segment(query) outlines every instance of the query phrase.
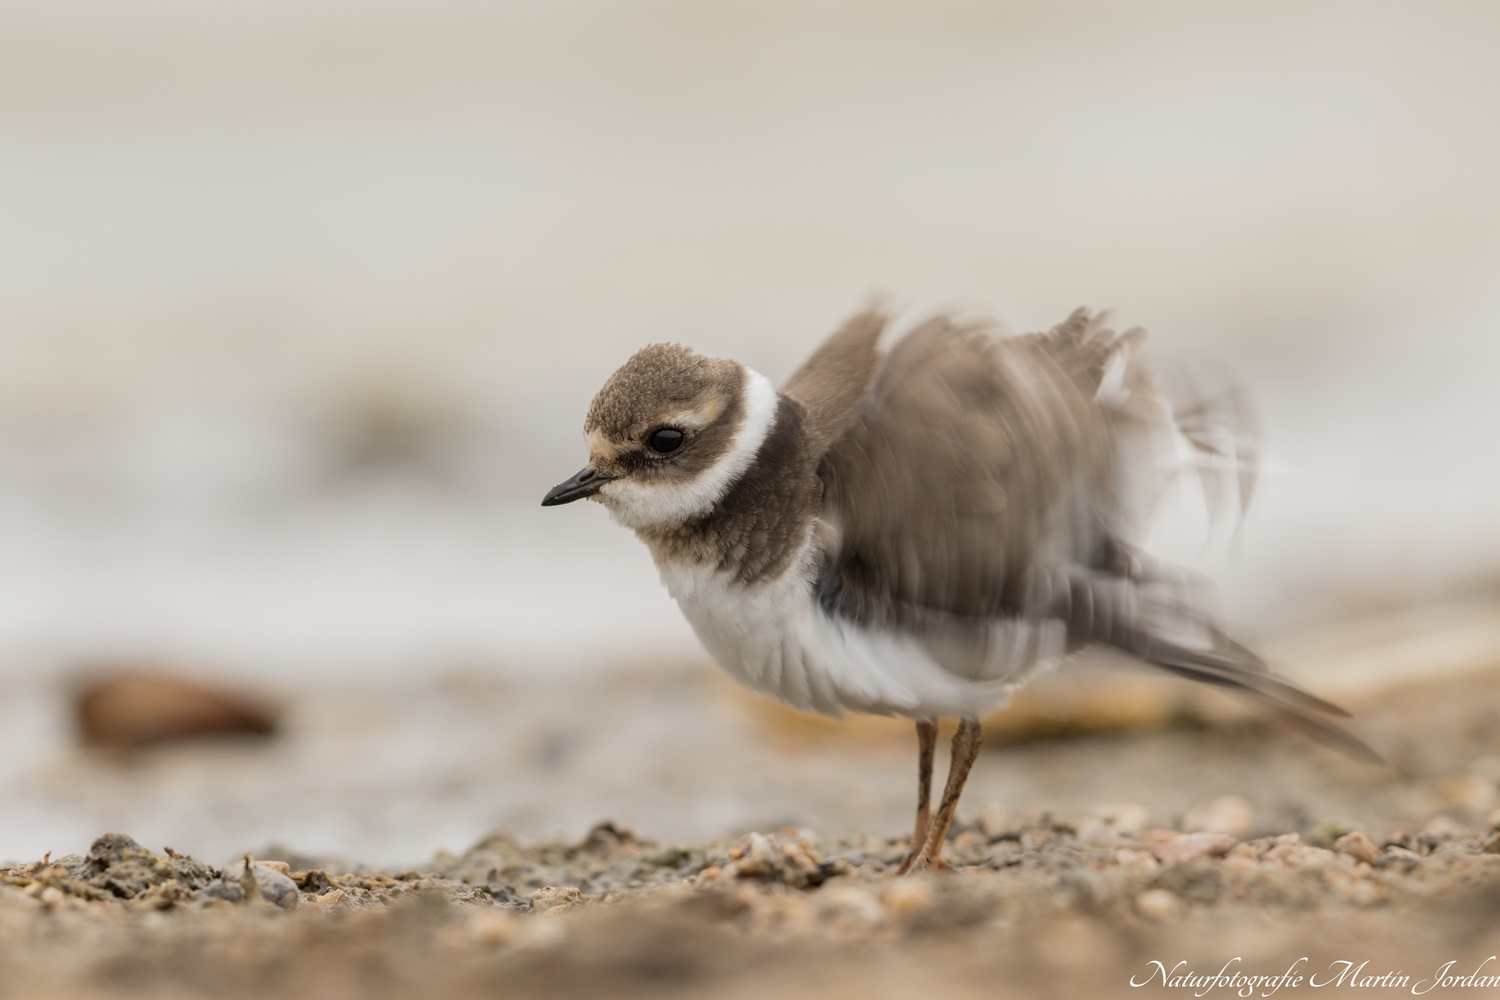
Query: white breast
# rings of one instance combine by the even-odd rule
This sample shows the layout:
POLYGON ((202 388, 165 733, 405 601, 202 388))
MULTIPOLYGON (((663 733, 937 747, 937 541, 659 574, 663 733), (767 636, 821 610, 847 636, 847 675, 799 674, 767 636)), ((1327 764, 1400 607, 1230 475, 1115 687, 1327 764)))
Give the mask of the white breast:
POLYGON ((1061 621, 994 621, 988 655, 975 671, 961 674, 943 665, 934 657, 934 644, 895 631, 868 629, 825 615, 814 597, 808 566, 814 557, 810 543, 782 577, 748 586, 711 567, 659 564, 663 581, 708 651, 737 681, 799 709, 839 716, 843 710, 915 718, 982 715, 1004 703, 1036 670, 1058 661, 1064 653, 1065 631, 1061 621))

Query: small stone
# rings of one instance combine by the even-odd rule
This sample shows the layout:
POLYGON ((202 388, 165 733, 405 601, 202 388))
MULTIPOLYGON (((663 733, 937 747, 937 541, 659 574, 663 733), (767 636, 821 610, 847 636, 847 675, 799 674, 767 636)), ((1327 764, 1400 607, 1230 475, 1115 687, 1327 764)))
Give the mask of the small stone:
POLYGON ((1150 813, 1144 805, 1131 803, 1104 805, 1097 807, 1094 812, 1095 817, 1105 822, 1114 833, 1118 835, 1138 839, 1144 834, 1150 813))
POLYGON ((587 850, 607 852, 621 846, 637 843, 636 835, 632 829, 617 824, 610 820, 604 820, 594 825, 585 836, 582 847, 587 850))
POLYGON ((341 889, 332 889, 312 897, 307 901, 308 905, 324 911, 331 911, 338 908, 344 901, 347 891, 341 889))
POLYGON ((1078 829, 1078 839, 1087 846, 1106 847, 1117 846, 1122 838, 1137 840, 1143 835, 1148 817, 1145 807, 1132 804, 1099 806, 1092 817, 1084 821, 1078 829))
POLYGON ((1414 871, 1420 867, 1422 862, 1421 856, 1405 848, 1396 845, 1386 846, 1385 852, 1377 859, 1375 867, 1383 869, 1393 868, 1403 872, 1409 872, 1414 871))
POLYGON ((1325 821, 1314 826, 1308 832, 1308 840, 1316 844, 1331 844, 1351 830, 1351 828, 1338 821, 1325 821))
POLYGON ((1116 864, 1122 869, 1128 871, 1154 871, 1160 867, 1160 863, 1149 851, 1130 848, 1121 848, 1115 852, 1116 864))
POLYGON ((220 879, 212 882, 202 890, 201 895, 206 898, 222 900, 231 903, 238 903, 244 900, 246 894, 244 888, 237 882, 227 881, 220 879))
POLYGON ((729 859, 723 866, 724 877, 778 882, 794 888, 810 888, 820 886, 830 878, 849 874, 853 869, 847 859, 837 858, 824 861, 801 839, 780 838, 774 841, 762 833, 751 833, 728 851, 729 859))
POLYGON ((1222 859, 1223 870, 1238 875, 1243 875, 1255 870, 1259 867, 1259 863, 1253 856, 1245 855, 1239 855, 1232 851, 1222 859))
POLYGON ((1279 864, 1289 868, 1316 868, 1325 867, 1333 863, 1338 856, 1332 851, 1304 843, 1291 842, 1277 844, 1267 851, 1264 856, 1265 861, 1279 864))
POLYGON ((1158 888, 1144 891, 1135 898, 1135 908, 1140 915, 1152 920, 1167 920, 1178 916, 1181 912, 1181 903, 1177 896, 1168 890, 1158 888))
POLYGON ((325 893, 331 889, 342 888, 342 886, 321 869, 313 869, 308 871, 296 873, 291 876, 303 892, 315 895, 325 893))
POLYGON ((531 911, 539 913, 560 909, 565 909, 581 906, 586 898, 577 886, 566 886, 564 887, 544 887, 537 890, 530 897, 531 911))
POLYGON ((1228 853, 1236 844, 1236 839, 1225 834, 1201 832, 1180 835, 1176 839, 1151 846, 1151 852, 1162 864, 1179 864, 1207 857, 1220 857, 1228 853))
POLYGON ((1254 812, 1248 801, 1236 794, 1218 798, 1204 805, 1190 809, 1184 818, 1183 827, 1190 832, 1204 832, 1224 834, 1238 838, 1245 837, 1254 826, 1254 812))
POLYGON ((933 906, 934 894, 928 880, 907 878, 887 883, 880 895, 880 901, 892 916, 905 917, 925 910, 933 906))
POLYGON ((1113 847, 1118 843, 1119 838, 1115 831, 1111 829, 1108 823, 1100 818, 1094 817, 1084 821, 1078 831, 1078 839, 1084 845, 1094 847, 1113 847))
POLYGON ((746 837, 746 842, 731 849, 729 857, 735 861, 735 874, 739 877, 757 878, 766 876, 770 874, 775 853, 769 840, 764 834, 753 832, 746 837))
POLYGON ((1464 833, 1463 829, 1453 820, 1448 816, 1439 814, 1427 822, 1419 831, 1419 836, 1436 840, 1448 840, 1460 838, 1464 833))
POLYGON ((1264 848, 1264 841, 1248 841, 1237 844, 1226 856, 1226 860, 1255 862, 1259 860, 1264 848))
POLYGON ((254 894, 275 905, 288 910, 300 907, 303 902, 296 885, 289 875, 270 864, 247 857, 224 868, 222 882, 239 884, 247 896, 254 894))
POLYGON ((1380 850, 1363 832, 1356 830, 1342 836, 1334 843, 1334 850, 1340 854, 1348 856, 1359 862, 1372 866, 1380 856, 1380 850))

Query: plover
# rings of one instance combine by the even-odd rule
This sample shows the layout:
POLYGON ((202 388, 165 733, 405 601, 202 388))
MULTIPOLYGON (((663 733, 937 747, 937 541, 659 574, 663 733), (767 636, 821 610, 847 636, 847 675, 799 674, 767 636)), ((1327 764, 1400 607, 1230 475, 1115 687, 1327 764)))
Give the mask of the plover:
POLYGON ((800 709, 834 715, 849 711, 915 719, 919 746, 918 797, 912 847, 900 871, 945 867, 940 857, 957 802, 982 740, 980 721, 1037 672, 1090 644, 1112 647, 1175 674, 1252 693, 1310 731, 1362 757, 1371 751, 1326 718, 1347 713, 1271 674, 1260 659, 1224 634, 1201 607, 1186 577, 1135 547, 1173 455, 1195 454, 1205 477, 1228 476, 1247 491, 1253 471, 1252 451, 1232 407, 1172 407, 1137 354, 1143 330, 1117 334, 1085 309, 1045 333, 1010 337, 984 324, 940 316, 919 324, 884 352, 877 344, 890 318, 874 307, 859 314, 821 345, 781 388, 737 361, 706 357, 675 343, 642 348, 609 378, 586 412, 587 466, 546 494, 544 507, 593 498, 648 545, 664 584, 711 655, 739 682, 800 709), (957 718, 948 782, 934 813, 930 790, 938 718, 957 718))

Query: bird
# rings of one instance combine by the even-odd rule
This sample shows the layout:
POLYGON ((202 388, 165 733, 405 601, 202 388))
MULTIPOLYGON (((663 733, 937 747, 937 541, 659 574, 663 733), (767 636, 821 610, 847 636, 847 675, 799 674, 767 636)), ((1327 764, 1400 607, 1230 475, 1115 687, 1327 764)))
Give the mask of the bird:
POLYGON ((941 855, 964 786, 983 742, 981 721, 1037 674, 1093 646, 1109 647, 1170 673, 1247 693, 1314 736, 1364 760, 1378 757, 1333 720, 1348 713, 1272 673, 1263 660, 1216 625, 1192 576, 1148 555, 1139 542, 1182 455, 1215 492, 1228 482, 1247 503, 1255 480, 1256 450, 1243 405, 1208 396, 1173 401, 1140 355, 1143 329, 1111 330, 1107 314, 1080 309, 1045 332, 1014 336, 988 320, 938 313, 882 347, 892 314, 874 303, 844 322, 780 387, 739 361, 705 356, 679 343, 657 343, 641 348, 610 376, 588 407, 583 429, 589 456, 584 468, 546 493, 543 507, 590 499, 645 542, 666 588, 711 656, 739 683, 798 709, 835 716, 853 712, 913 719, 918 739, 918 795, 911 845, 896 873, 948 869, 941 855), (938 719, 956 719, 948 777, 934 809, 931 792, 938 719))

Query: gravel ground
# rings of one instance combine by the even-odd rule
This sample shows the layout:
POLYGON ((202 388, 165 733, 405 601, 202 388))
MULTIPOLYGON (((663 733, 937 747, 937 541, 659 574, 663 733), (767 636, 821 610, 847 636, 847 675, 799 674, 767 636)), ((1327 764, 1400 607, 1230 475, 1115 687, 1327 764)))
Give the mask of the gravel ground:
MULTIPOLYGON (((1474 993, 1451 976, 1500 974, 1490 957, 1500 936, 1499 694, 1489 679, 1400 695, 1362 711, 1360 730, 1392 759, 1389 768, 1364 768, 1248 723, 995 749, 979 767, 1021 764, 1044 784, 1083 767, 1107 777, 1119 767, 1149 776, 1141 801, 1106 800, 1095 780, 1059 793, 1054 810, 979 803, 960 822, 948 851, 960 873, 894 879, 905 844, 893 835, 833 836, 785 826, 687 844, 661 843, 605 821, 580 838, 527 842, 502 831, 410 870, 376 870, 273 848, 219 867, 112 833, 78 853, 0 868, 0 996, 259 996, 276 989, 326 996, 611 994, 624 996, 903 995, 942 987, 955 996, 1133 994, 1132 979, 1158 992, 1176 975, 1277 976, 1294 966, 1285 993, 1334 983, 1352 992, 1474 993), (1218 794, 1226 774, 1247 784, 1246 794, 1218 794)), ((1164 987, 1192 996, 1202 985, 1164 987)))

